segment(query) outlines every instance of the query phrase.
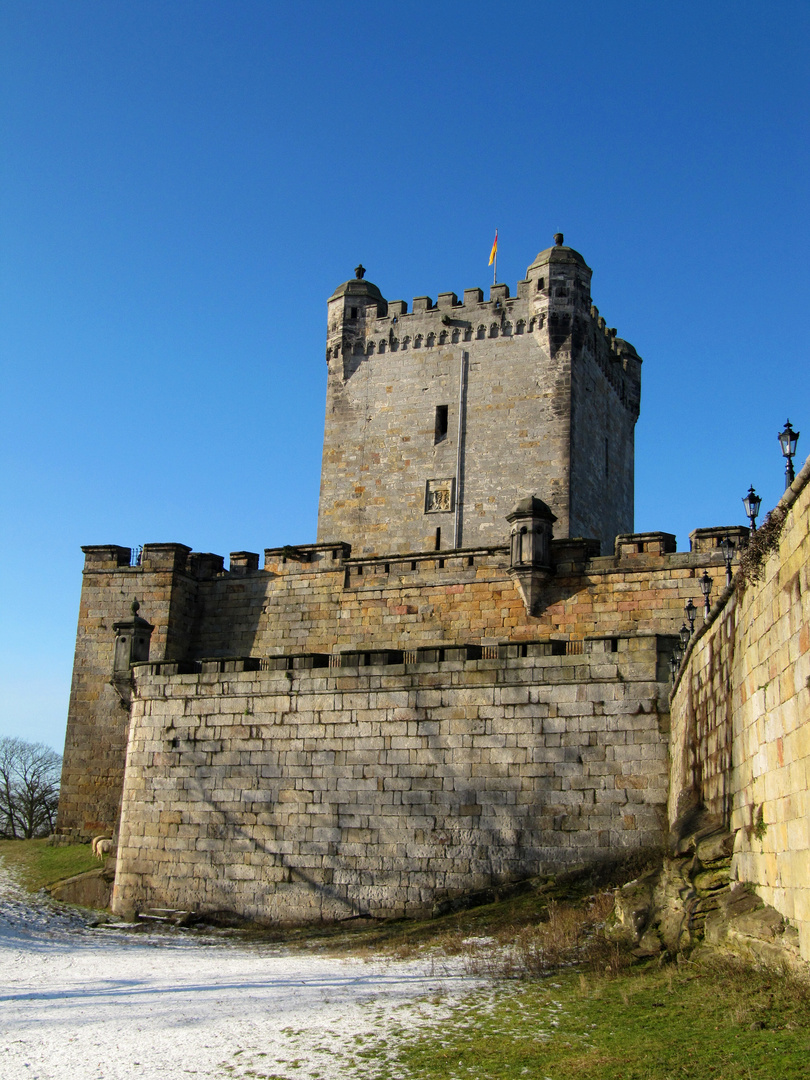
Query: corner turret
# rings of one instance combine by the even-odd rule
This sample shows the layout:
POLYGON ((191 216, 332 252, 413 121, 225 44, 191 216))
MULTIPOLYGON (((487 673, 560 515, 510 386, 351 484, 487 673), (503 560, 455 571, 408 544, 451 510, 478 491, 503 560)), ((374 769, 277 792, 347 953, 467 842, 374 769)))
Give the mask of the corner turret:
POLYGON ((365 269, 360 263, 355 271, 355 277, 341 284, 330 297, 328 303, 327 359, 346 353, 351 354, 358 343, 363 343, 366 335, 366 326, 374 320, 386 316, 388 307, 387 302, 376 285, 364 279, 365 269))
POLYGON ((562 233, 556 233, 554 246, 541 251, 527 270, 526 279, 529 284, 528 293, 533 300, 535 310, 538 314, 546 310, 572 312, 576 310, 588 312, 591 304, 590 294, 592 271, 580 253, 563 244, 564 237, 562 233))

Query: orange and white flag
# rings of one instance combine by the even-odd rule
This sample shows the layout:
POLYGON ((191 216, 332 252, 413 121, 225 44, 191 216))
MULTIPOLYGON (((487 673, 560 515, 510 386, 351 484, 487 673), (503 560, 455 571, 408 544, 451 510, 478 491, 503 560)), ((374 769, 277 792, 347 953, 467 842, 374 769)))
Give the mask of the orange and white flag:
POLYGON ((498 242, 498 231, 496 230, 494 241, 493 243, 488 265, 492 265, 495 259, 497 254, 498 242))

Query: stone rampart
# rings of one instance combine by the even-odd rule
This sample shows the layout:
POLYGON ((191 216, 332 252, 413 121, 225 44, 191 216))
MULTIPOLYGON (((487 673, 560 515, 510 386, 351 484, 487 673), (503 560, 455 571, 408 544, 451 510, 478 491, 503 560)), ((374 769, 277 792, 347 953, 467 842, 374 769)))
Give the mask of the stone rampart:
POLYGON ((698 578, 708 569, 717 595, 725 572, 719 548, 675 554, 660 533, 618 538, 616 555, 595 557, 586 541, 552 541, 555 573, 544 588, 540 605, 531 616, 509 571, 507 548, 352 559, 346 545, 313 545, 266 550, 262 570, 257 553, 233 552, 227 572, 221 556, 189 552, 184 545, 146 545, 140 565, 130 565, 129 549, 112 546, 87 547, 57 830, 63 836, 87 839, 115 827, 121 798, 128 718, 112 680, 115 621, 125 617, 135 599, 154 627, 149 658, 187 661, 219 657, 314 653, 335 654, 372 649, 400 650, 465 643, 493 647, 509 642, 581 640, 585 637, 679 632, 686 598, 702 603, 698 578))
POLYGON ((709 625, 695 639, 685 659, 672 700, 672 740, 669 815, 673 827, 695 806, 702 806, 735 833, 733 876, 750 886, 799 930, 802 956, 810 961, 810 612, 810 466, 808 462, 776 508, 775 516, 785 515, 778 544, 762 561, 760 580, 739 582, 716 603, 709 625))
POLYGON ((683 620, 686 599, 702 606, 699 578, 706 569, 713 580, 714 596, 719 594, 725 574, 721 550, 669 554, 657 548, 593 558, 585 541, 551 542, 556 572, 546 585, 536 615, 529 615, 518 589, 508 572, 508 550, 496 549, 333 561, 301 562, 268 551, 264 570, 236 580, 226 575, 200 586, 198 629, 194 639, 194 657, 302 652, 337 652, 375 646, 390 648, 462 642, 497 644, 504 641, 655 632, 677 634, 683 620))
POLYGON ((353 655, 334 668, 326 655, 134 665, 135 682, 113 906, 118 913, 157 905, 206 912, 229 910, 249 917, 283 922, 342 918, 359 913, 424 914, 437 902, 481 887, 610 857, 618 852, 660 844, 665 820, 667 757, 666 685, 656 681, 666 644, 653 636, 506 646, 487 659, 480 647, 353 655))

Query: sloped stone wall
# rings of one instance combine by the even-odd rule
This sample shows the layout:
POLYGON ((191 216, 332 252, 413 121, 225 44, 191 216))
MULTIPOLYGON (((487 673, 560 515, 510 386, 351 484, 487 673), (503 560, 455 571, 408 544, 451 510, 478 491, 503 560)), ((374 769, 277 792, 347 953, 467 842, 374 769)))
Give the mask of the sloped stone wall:
POLYGON ((669 813, 673 826, 688 806, 698 801, 736 832, 732 872, 737 879, 754 887, 763 900, 792 922, 799 931, 802 957, 810 961, 810 634, 810 466, 808 462, 776 509, 786 514, 777 549, 764 560, 761 579, 728 593, 688 655, 672 700, 672 744, 669 813))

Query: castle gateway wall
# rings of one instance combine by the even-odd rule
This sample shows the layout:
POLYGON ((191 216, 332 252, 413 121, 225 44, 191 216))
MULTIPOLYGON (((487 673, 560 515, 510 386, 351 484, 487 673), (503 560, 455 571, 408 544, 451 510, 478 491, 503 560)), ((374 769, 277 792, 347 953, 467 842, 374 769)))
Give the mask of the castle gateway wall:
POLYGON ((319 658, 203 663, 198 673, 180 674, 178 664, 137 664, 113 906, 119 913, 156 905, 205 912, 224 910, 252 918, 284 922, 340 918, 357 913, 424 914, 439 900, 502 882, 598 860, 622 850, 660 844, 665 811, 667 763, 666 704, 656 674, 661 662, 658 640, 653 636, 573 643, 565 655, 553 655, 550 643, 526 646, 527 656, 509 655, 510 645, 490 660, 474 649, 459 648, 402 658, 370 654, 366 666, 306 668, 319 658))
POLYGON ((762 561, 762 578, 728 594, 714 613, 713 620, 695 642, 682 671, 672 701, 672 740, 669 813, 672 824, 693 804, 702 804, 735 833, 732 875, 755 888, 758 895, 798 928, 802 957, 810 961, 810 643, 810 458, 775 510, 777 516, 785 515, 777 548, 762 561))

